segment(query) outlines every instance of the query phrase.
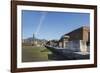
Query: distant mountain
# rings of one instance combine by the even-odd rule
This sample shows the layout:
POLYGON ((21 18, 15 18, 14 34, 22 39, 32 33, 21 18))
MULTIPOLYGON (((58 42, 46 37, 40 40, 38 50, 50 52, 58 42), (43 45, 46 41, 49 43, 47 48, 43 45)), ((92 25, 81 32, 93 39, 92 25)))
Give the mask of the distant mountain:
POLYGON ((43 39, 36 39, 38 38, 33 39, 31 36, 30 38, 24 39, 23 38, 23 42, 29 42, 27 43, 34 41, 38 41, 47 42, 47 40, 43 39))

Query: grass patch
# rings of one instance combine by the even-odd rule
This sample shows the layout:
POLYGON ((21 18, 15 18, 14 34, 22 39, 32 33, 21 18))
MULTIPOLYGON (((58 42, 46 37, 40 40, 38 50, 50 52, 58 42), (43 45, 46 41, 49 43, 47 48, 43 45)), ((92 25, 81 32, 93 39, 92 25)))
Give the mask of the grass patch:
POLYGON ((28 62, 41 61, 48 61, 49 59, 48 58, 48 54, 52 53, 48 50, 48 49, 44 47, 40 47, 30 46, 23 46, 22 49, 22 62, 28 62))

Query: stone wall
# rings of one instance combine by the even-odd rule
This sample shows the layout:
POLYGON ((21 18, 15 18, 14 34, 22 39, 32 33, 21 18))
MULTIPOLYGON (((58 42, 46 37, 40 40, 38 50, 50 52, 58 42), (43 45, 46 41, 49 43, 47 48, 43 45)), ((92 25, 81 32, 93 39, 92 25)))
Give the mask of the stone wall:
POLYGON ((88 52, 90 48, 86 45, 86 41, 80 40, 73 40, 75 41, 70 41, 69 40, 67 49, 69 49, 76 52, 88 52))

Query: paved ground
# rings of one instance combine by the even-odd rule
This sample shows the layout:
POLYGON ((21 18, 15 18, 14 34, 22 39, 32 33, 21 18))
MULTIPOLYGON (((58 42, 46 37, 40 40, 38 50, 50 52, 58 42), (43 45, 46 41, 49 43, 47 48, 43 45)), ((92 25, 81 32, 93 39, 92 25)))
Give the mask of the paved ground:
POLYGON ((22 51, 22 62, 31 62, 44 61, 57 60, 57 61, 62 60, 76 60, 85 59, 89 59, 90 55, 89 54, 85 55, 80 54, 82 53, 76 53, 75 51, 75 53, 70 50, 62 49, 57 49, 52 47, 44 46, 46 47, 41 47, 27 46, 23 46, 22 51))
POLYGON ((46 47, 51 51, 52 51, 55 57, 55 60, 75 60, 88 59, 90 58, 90 55, 88 53, 76 52, 73 51, 68 49, 59 49, 55 47, 47 46, 46 47))

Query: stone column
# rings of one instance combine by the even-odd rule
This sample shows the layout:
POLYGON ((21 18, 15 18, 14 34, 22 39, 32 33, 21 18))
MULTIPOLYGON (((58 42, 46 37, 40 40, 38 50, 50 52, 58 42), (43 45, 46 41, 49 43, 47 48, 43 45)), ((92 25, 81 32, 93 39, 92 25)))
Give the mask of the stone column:
POLYGON ((86 41, 80 40, 80 51, 83 52, 87 52, 87 48, 86 41))

